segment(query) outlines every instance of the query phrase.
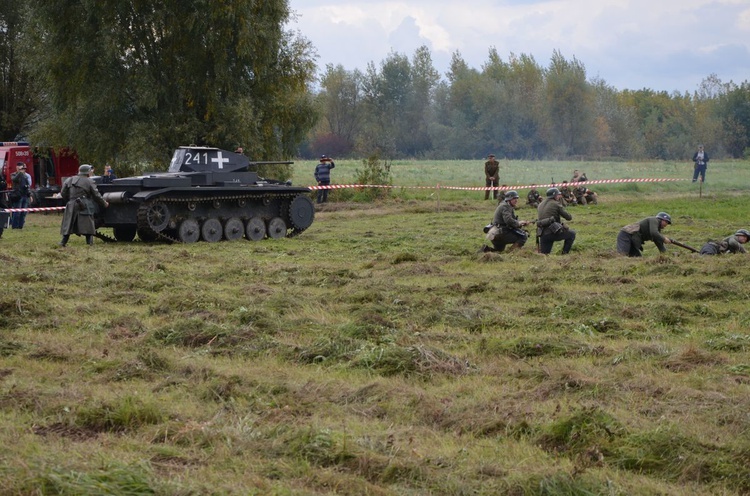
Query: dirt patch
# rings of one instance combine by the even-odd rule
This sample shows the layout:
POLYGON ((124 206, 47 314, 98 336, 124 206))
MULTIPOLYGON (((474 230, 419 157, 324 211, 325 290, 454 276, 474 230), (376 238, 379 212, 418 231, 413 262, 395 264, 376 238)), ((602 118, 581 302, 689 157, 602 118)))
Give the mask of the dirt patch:
POLYGON ((36 435, 45 436, 50 436, 54 435, 67 438, 78 442, 85 441, 89 439, 97 437, 99 433, 97 430, 68 425, 60 423, 55 423, 48 426, 35 426, 31 429, 36 435))

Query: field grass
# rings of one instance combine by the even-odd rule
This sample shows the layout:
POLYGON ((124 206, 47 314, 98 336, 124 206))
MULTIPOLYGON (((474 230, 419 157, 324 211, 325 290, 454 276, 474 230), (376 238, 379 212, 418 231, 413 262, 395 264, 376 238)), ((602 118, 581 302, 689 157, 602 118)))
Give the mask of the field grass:
MULTIPOLYGON (((726 162, 709 167, 709 182, 700 199, 694 183, 637 184, 601 187, 601 205, 570 208, 578 238, 570 256, 534 254, 532 245, 510 254, 476 254, 495 204, 479 200, 480 192, 441 192, 440 202, 426 190, 393 191, 391 199, 375 203, 333 202, 320 208, 312 227, 294 239, 185 244, 99 243, 90 249, 77 237, 64 249, 57 246, 60 215, 31 214, 23 231, 6 231, 0 242, 3 283, 0 300, 0 493, 19 495, 365 494, 658 495, 750 494, 750 317, 747 255, 702 257, 672 246, 663 256, 649 243, 642 259, 619 258, 613 251, 618 228, 664 209, 674 217, 666 234, 698 248, 704 241, 750 227, 747 205, 748 164, 726 162)), ((482 164, 426 164, 394 165, 394 183, 471 185, 482 164), (451 180, 442 177, 450 167, 462 167, 451 180)), ((582 169, 592 178, 617 177, 616 171, 660 178, 668 164, 528 164, 543 173, 509 176, 508 183, 542 182, 544 176, 582 169)), ((344 183, 358 164, 337 163, 333 181, 344 183)), ((521 208, 520 218, 534 218, 532 209, 521 208)))

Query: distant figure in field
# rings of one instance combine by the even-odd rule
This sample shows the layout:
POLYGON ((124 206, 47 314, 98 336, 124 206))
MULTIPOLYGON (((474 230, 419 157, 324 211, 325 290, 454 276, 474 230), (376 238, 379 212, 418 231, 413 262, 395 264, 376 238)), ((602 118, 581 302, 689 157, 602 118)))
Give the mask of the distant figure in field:
POLYGON ((734 254, 739 253, 743 254, 748 252, 742 245, 746 244, 750 238, 750 231, 743 229, 739 229, 734 234, 719 241, 710 241, 705 244, 700 251, 700 254, 705 255, 718 255, 728 253, 734 254))
MULTIPOLYGON (((486 188, 494 187, 498 187, 499 171, 499 162, 495 158, 495 154, 489 154, 484 166, 486 183, 486 188)), ((498 190, 494 190, 492 190, 493 194, 493 199, 498 199, 498 190)), ((485 192, 485 200, 489 199, 490 191, 488 188, 485 192)))
MULTIPOLYGON (((319 186, 326 186, 330 185, 330 173, 331 169, 335 168, 335 164, 333 160, 326 155, 322 155, 319 162, 316 167, 314 173, 315 180, 319 186)), ((329 188, 318 189, 317 196, 317 203, 323 203, 327 202, 329 188)))
POLYGON ((573 171, 573 175, 570 181, 571 183, 588 181, 585 173, 582 173, 577 169, 573 171))
POLYGON ((581 205, 594 204, 598 204, 598 195, 593 191, 589 189, 582 185, 580 185, 574 188, 573 192, 576 198, 577 203, 581 205))
POLYGON ((700 175, 700 181, 705 183, 705 176, 709 159, 708 154, 704 150, 704 146, 699 144, 698 149, 693 156, 694 168, 694 172, 692 181, 696 182, 700 175))
POLYGON ((536 186, 536 184, 532 184, 529 192, 527 196, 527 204, 533 208, 537 208, 542 201, 542 198, 536 186))
POLYGON ((564 206, 573 206, 577 205, 577 201, 575 196, 570 189, 567 181, 562 181, 559 191, 562 196, 561 204, 564 206))
POLYGON ((667 225, 671 225, 671 216, 664 212, 660 212, 654 217, 648 217, 636 223, 625 226, 620 231, 617 237, 617 249, 618 253, 632 257, 642 257, 643 245, 644 241, 652 241, 661 253, 666 252, 665 244, 671 244, 671 239, 663 235, 661 232, 667 225))

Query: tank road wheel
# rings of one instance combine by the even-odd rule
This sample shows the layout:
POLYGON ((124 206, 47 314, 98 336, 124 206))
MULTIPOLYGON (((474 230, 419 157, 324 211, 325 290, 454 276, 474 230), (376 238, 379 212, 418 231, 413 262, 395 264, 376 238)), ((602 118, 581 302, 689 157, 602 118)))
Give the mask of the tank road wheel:
POLYGON ((290 235, 293 236, 300 233, 309 227, 313 223, 315 209, 312 200, 308 197, 304 195, 299 195, 292 201, 289 207, 288 216, 293 229, 290 235))
POLYGON ((178 230, 178 238, 181 242, 186 243, 193 243, 199 240, 201 234, 201 230, 197 221, 193 219, 184 219, 180 224, 178 230))
POLYGON ((245 234, 248 240, 259 241, 265 238, 266 234, 266 226, 264 221, 259 217, 251 217, 246 223, 245 230, 245 234))
POLYGON ((234 241, 243 237, 245 231, 245 227, 240 219, 235 217, 227 219, 224 225, 224 238, 230 241, 234 241))
POLYGON ((210 218, 205 220, 201 226, 201 235, 203 240, 209 242, 217 242, 221 240, 223 235, 223 229, 221 223, 218 219, 214 218, 210 218))
POLYGON ((145 208, 145 218, 150 229, 157 233, 164 230, 169 225, 170 215, 167 205, 161 202, 152 202, 141 208, 145 208))
POLYGON ((285 221, 280 217, 274 217, 269 221, 268 228, 268 236, 274 239, 277 239, 286 237, 287 226, 285 221))
POLYGON ((113 228, 113 235, 117 241, 126 242, 130 242, 134 240, 137 232, 136 226, 117 226, 113 228))

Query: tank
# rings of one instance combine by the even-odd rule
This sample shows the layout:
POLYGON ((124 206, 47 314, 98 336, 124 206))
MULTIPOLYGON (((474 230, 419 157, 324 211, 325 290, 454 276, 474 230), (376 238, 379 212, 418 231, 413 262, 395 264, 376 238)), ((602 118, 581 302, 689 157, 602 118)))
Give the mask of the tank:
MULTIPOLYGON (((140 240, 150 242, 157 241, 191 243, 201 240, 208 242, 244 239, 255 241, 295 236, 307 229, 314 220, 314 206, 309 196, 310 189, 306 187, 293 187, 290 183, 261 178, 252 169, 259 165, 272 164, 289 164, 293 162, 252 162, 244 155, 210 147, 187 146, 176 149, 167 172, 115 179, 110 183, 103 183, 101 178, 94 178, 100 191, 110 207, 97 211, 96 219, 97 228, 112 228, 115 241, 133 241, 137 236, 140 240)), ((97 237, 112 241, 110 237, 97 231, 97 237)))

